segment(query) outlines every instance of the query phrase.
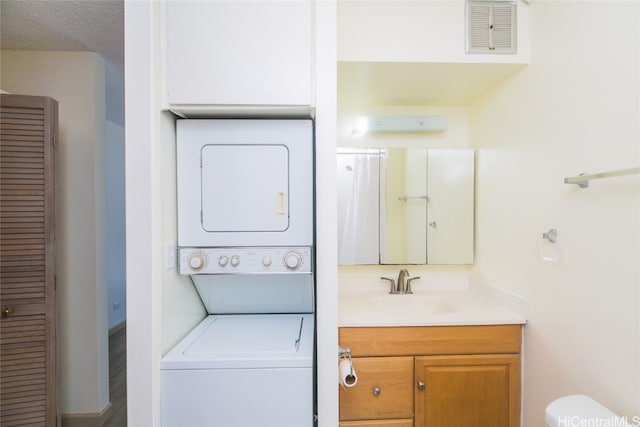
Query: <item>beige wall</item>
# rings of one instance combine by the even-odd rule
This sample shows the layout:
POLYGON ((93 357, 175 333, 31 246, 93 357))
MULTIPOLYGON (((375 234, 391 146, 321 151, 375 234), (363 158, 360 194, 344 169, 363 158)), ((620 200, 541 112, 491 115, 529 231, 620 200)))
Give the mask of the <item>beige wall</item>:
POLYGON ((339 40, 337 55, 340 61, 377 61, 437 63, 469 63, 473 62, 492 63, 526 62, 529 56, 528 17, 529 10, 525 5, 517 10, 517 24, 519 29, 517 54, 507 55, 465 54, 465 0, 393 0, 353 1, 339 0, 338 5, 338 32, 349 33, 349 37, 339 40))
POLYGON ((91 414, 101 412, 109 404, 107 304, 105 174, 105 92, 104 60, 91 52, 47 52, 1 51, 1 86, 3 90, 17 94, 50 96, 59 102, 59 135, 56 158, 56 178, 58 215, 57 230, 57 267, 59 330, 59 348, 61 372, 61 414, 91 414))
POLYGON ((470 110, 470 136, 478 151, 477 186, 477 246, 475 271, 491 284, 514 291, 529 300, 529 319, 525 334, 524 367, 524 427, 543 426, 545 405, 566 394, 587 394, 617 412, 628 416, 640 414, 640 179, 639 175, 592 181, 587 190, 563 183, 564 177, 640 166, 639 4, 631 1, 536 1, 531 6, 531 63, 520 73, 475 103, 470 110), (564 254, 559 263, 543 261, 540 256, 541 234, 551 228, 559 230, 555 249, 564 254))

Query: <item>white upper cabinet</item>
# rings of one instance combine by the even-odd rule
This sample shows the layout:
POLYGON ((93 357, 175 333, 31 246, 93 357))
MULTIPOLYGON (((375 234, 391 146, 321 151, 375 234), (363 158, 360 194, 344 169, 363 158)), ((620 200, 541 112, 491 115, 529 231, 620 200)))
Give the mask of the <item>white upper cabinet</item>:
POLYGON ((311 0, 291 0, 281 1, 171 0, 166 3, 166 99, 170 108, 180 111, 207 106, 220 107, 278 107, 309 108, 312 104, 312 76, 313 56, 312 7, 311 0))

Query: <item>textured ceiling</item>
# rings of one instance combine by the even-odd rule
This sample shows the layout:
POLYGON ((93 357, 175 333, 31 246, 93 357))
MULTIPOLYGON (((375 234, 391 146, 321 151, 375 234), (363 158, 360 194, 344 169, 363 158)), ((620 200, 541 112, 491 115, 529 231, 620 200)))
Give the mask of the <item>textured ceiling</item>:
POLYGON ((0 0, 0 47, 4 50, 86 51, 92 51, 103 57, 106 63, 107 93, 107 119, 122 125, 124 121, 124 12, 123 0, 0 0))

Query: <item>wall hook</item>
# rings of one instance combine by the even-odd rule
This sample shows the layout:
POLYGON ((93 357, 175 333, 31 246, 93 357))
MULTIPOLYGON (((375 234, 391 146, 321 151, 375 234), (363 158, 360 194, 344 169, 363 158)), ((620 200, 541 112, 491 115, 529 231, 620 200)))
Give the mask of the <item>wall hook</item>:
POLYGON ((552 243, 556 243, 557 237, 557 230, 555 229, 549 229, 548 231, 542 234, 542 237, 552 243))

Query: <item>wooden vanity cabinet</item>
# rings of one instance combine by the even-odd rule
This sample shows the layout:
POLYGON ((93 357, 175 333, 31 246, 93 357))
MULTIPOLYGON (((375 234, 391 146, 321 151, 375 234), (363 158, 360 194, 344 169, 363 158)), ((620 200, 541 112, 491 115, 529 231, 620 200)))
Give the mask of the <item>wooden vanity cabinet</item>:
POLYGON ((396 327, 366 328, 340 328, 339 337, 340 346, 351 348, 355 371, 358 376, 358 383, 354 388, 340 390, 340 426, 443 427, 516 427, 520 425, 520 367, 521 325, 496 325, 489 326, 396 327), (408 395, 405 387, 399 387, 407 371, 411 371, 411 390, 408 395), (376 397, 372 391, 376 387, 381 391, 376 397), (382 390, 389 391, 383 401, 382 390), (379 375, 385 370, 390 375, 379 375))

